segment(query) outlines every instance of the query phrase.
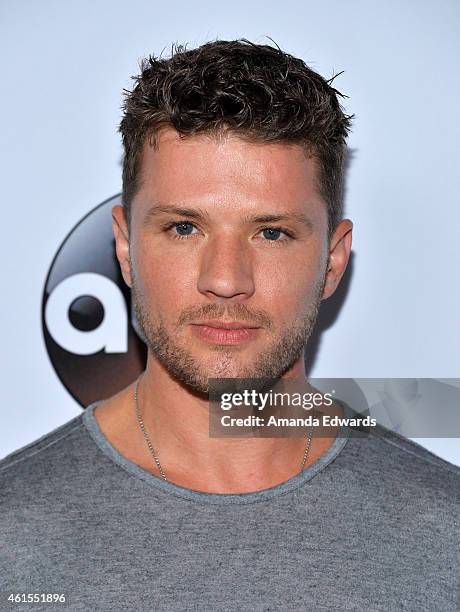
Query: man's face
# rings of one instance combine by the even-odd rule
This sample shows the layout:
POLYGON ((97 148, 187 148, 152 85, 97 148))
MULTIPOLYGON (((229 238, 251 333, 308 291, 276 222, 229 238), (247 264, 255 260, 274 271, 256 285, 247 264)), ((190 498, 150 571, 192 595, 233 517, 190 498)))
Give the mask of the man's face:
POLYGON ((123 231, 115 229, 118 255, 126 282, 131 286, 134 308, 151 352, 170 373, 196 391, 208 393, 208 378, 279 378, 303 357, 303 348, 314 324, 324 291, 329 252, 326 207, 315 187, 316 166, 299 145, 247 143, 233 134, 219 141, 205 134, 181 139, 172 128, 161 131, 157 150, 148 145, 144 147, 139 189, 132 203, 129 252, 127 248, 127 232, 120 209, 113 213, 123 231), (251 328, 220 332, 213 326, 230 322, 251 328))

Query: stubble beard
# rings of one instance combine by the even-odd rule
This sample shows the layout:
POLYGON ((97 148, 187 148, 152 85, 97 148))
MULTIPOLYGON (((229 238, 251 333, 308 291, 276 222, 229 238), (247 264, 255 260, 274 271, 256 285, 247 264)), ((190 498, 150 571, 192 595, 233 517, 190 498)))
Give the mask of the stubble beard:
MULTIPOLYGON (((298 361, 314 327, 318 314, 325 283, 325 275, 317 285, 315 292, 306 312, 283 330, 281 336, 276 337, 255 359, 252 365, 240 364, 240 352, 233 347, 222 345, 210 345, 210 357, 215 357, 212 361, 212 367, 207 368, 185 347, 179 345, 168 331, 161 317, 158 322, 153 322, 139 289, 133 273, 131 290, 132 304, 140 327, 149 350, 153 355, 174 378, 194 391, 203 394, 209 394, 209 378, 223 378, 278 379, 298 361)), ((244 304, 233 304, 226 306, 219 304, 209 304, 200 310, 200 314, 210 318, 220 318, 255 321, 254 317, 244 304)), ((262 314, 262 318, 270 329, 271 321, 262 314)))

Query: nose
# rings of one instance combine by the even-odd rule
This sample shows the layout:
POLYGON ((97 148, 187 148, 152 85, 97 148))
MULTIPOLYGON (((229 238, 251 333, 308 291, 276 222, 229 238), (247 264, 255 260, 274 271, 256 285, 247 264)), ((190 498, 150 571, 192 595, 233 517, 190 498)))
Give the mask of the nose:
POLYGON ((253 295, 255 289, 252 266, 252 261, 247 247, 238 237, 226 236, 221 233, 219 237, 215 237, 206 244, 202 252, 198 281, 198 289, 203 295, 216 301, 233 299, 235 301, 241 301, 253 295))

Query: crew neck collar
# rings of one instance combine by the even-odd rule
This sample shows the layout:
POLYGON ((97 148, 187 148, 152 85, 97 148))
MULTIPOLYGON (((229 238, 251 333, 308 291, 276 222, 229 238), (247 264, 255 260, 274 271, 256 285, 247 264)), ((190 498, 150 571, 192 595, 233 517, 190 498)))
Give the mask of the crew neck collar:
MULTIPOLYGON (((348 429, 345 425, 341 425, 337 436, 331 446, 321 455, 319 459, 301 472, 282 483, 273 487, 254 492, 235 494, 210 493, 197 491, 168 482, 142 468, 122 455, 109 441, 100 428, 93 411, 104 400, 100 400, 89 405, 84 411, 82 421, 93 439, 99 448, 105 455, 132 475, 164 493, 199 503, 215 505, 249 504, 267 501, 279 496, 292 492, 312 479, 331 463, 340 453, 347 442, 349 435, 348 429)), ((339 401, 344 409, 344 418, 352 418, 352 411, 345 402, 339 401)))

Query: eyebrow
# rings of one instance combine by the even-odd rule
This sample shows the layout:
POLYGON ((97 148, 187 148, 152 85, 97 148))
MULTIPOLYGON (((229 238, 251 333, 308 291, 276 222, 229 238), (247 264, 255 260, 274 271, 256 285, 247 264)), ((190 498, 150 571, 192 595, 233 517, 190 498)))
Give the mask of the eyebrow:
MULTIPOLYGON (((198 208, 190 208, 172 205, 153 205, 147 212, 144 219, 144 224, 148 224, 153 219, 157 216, 163 213, 170 214, 175 214, 182 217, 193 219, 199 221, 205 221, 209 220, 209 213, 198 208)), ((293 213, 270 214, 248 215, 242 219, 242 223, 274 223, 284 221, 292 221, 304 224, 310 232, 313 230, 314 224, 308 216, 301 213, 293 213)))
POLYGON ((163 213, 170 214, 175 214, 179 216, 185 217, 197 220, 204 220, 209 219, 209 214, 201 209, 192 209, 184 207, 176 206, 157 205, 153 205, 147 212, 144 219, 144 224, 148 224, 153 218, 163 213))
POLYGON ((307 229, 311 231, 313 230, 313 223, 309 217, 301 213, 285 213, 283 214, 269 214, 252 216, 248 216, 244 218, 244 222, 264 223, 268 223, 288 221, 294 221, 306 225, 307 229))

